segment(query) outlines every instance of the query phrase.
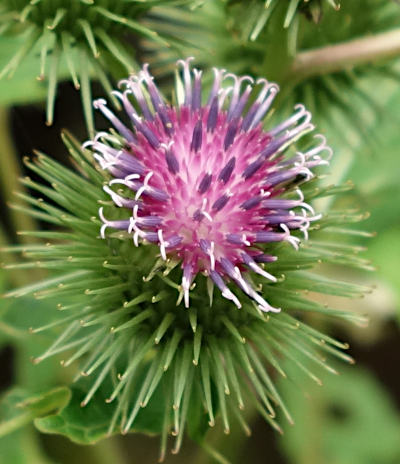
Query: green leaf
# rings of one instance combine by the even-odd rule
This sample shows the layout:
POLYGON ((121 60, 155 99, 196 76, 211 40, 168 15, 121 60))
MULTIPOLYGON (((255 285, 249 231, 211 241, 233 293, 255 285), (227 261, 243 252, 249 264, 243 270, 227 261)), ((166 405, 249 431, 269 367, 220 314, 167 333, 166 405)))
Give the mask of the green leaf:
POLYGON ((43 353, 48 347, 53 335, 49 332, 33 334, 29 332, 30 328, 40 327, 65 316, 56 309, 58 301, 51 300, 41 301, 33 298, 26 297, 15 299, 3 299, 0 308, 0 341, 14 344, 16 351, 16 362, 15 371, 16 383, 34 392, 39 392, 51 387, 63 381, 64 372, 59 370, 59 359, 54 358, 38 364, 34 364, 29 360, 43 353))
MULTIPOLYGON (((115 405, 106 403, 105 401, 109 394, 109 390, 103 384, 101 388, 87 405, 82 408, 81 403, 87 394, 90 384, 86 379, 79 382, 71 388, 72 396, 69 404, 56 414, 41 418, 35 420, 34 424, 43 433, 64 435, 74 442, 82 444, 92 444, 108 437, 108 432, 110 424, 110 420, 115 410, 115 405)), ((140 411, 129 432, 138 432, 148 434, 158 434, 161 432, 163 423, 163 413, 165 409, 164 400, 162 393, 162 389, 158 388, 149 404, 140 411)), ((120 430, 114 430, 116 434, 120 430)))
POLYGON ((323 462, 325 464, 367 464, 371 463, 390 464, 400 461, 400 448, 399 444, 400 420, 395 406, 384 389, 367 370, 360 368, 343 369, 343 365, 339 369, 343 375, 338 377, 330 375, 323 387, 303 386, 307 393, 307 397, 282 380, 281 386, 285 388, 285 395, 289 408, 294 415, 295 427, 285 429, 285 433, 280 444, 291 462, 297 464, 314 464, 323 462))
POLYGON ((59 387, 38 395, 32 396, 31 392, 25 390, 17 387, 6 394, 0 405, 2 413, 1 416, 5 418, 0 423, 0 437, 7 435, 30 423, 34 418, 46 415, 53 411, 64 407, 68 402, 70 398, 70 390, 66 387, 59 387))

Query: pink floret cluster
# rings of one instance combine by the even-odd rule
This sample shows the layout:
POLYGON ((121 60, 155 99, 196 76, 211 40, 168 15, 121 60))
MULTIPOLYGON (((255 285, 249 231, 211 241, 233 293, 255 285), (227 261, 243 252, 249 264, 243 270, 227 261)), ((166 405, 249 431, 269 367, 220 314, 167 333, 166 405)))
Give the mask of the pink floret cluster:
POLYGON ((273 282, 277 279, 265 270, 265 264, 278 258, 266 253, 266 243, 286 241, 297 249, 301 237, 307 240, 310 223, 320 218, 305 201, 299 185, 313 177, 313 168, 327 163, 332 153, 323 136, 316 135, 317 144, 306 151, 287 154, 288 148, 302 136, 312 131, 311 114, 301 105, 297 105, 293 115, 280 124, 268 130, 264 129, 262 123, 279 89, 277 85, 262 78, 255 82, 248 76, 239 77, 214 68, 214 83, 205 100, 202 94, 202 71, 191 69, 190 59, 177 61, 182 72, 177 81, 177 104, 173 106, 165 102, 146 66, 137 74, 121 82, 122 91, 113 92, 121 102, 130 122, 128 128, 107 106, 102 98, 93 104, 109 119, 118 135, 102 132, 84 145, 91 147, 100 166, 111 174, 112 178, 104 188, 116 206, 130 210, 129 218, 122 220, 108 220, 101 207, 99 214, 102 221, 101 236, 105 238, 107 228, 127 230, 137 247, 144 242, 156 243, 164 260, 172 257, 181 261, 183 270, 181 285, 184 303, 188 308, 190 288, 197 274, 202 273, 208 276, 225 297, 240 307, 240 300, 228 285, 231 281, 263 311, 280 311, 267 303, 248 278, 250 270, 273 282), (132 194, 122 195, 121 186, 132 194))

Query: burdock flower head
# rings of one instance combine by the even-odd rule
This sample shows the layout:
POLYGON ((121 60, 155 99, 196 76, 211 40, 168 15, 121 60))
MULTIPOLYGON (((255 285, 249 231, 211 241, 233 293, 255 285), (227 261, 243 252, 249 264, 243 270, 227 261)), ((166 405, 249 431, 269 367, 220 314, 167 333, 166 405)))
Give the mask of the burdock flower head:
POLYGON ((126 111, 124 123, 111 112, 102 98, 94 103, 115 127, 108 132, 100 132, 82 148, 68 134, 63 137, 80 172, 74 173, 40 153, 34 163, 27 161, 28 166, 51 184, 52 189, 25 178, 25 184, 51 199, 51 203, 30 198, 33 215, 65 229, 27 233, 46 239, 46 245, 23 246, 26 255, 35 259, 30 265, 61 271, 46 280, 15 291, 11 295, 34 293, 37 298, 55 297, 64 316, 33 332, 55 327, 66 327, 36 362, 64 352, 62 363, 65 367, 81 359, 71 402, 58 420, 44 419, 37 421, 42 431, 65 434, 75 440, 86 441, 78 432, 86 427, 83 414, 79 425, 70 421, 77 421, 76 404, 93 409, 93 417, 99 417, 94 440, 113 432, 151 431, 162 435, 161 458, 166 451, 168 434, 176 435, 175 453, 180 449, 185 426, 198 441, 220 416, 227 434, 234 419, 248 432, 249 428, 239 410, 251 403, 275 429, 281 430, 275 418, 279 409, 290 423, 292 419, 273 381, 276 375, 297 377, 300 371, 320 383, 312 368, 334 371, 321 354, 327 353, 351 362, 351 358, 341 351, 348 347, 302 322, 301 312, 314 312, 359 321, 356 315, 328 307, 321 298, 307 299, 308 291, 345 296, 361 295, 363 289, 309 271, 324 262, 367 267, 365 261, 351 254, 351 246, 332 240, 332 234, 346 234, 344 224, 360 219, 352 213, 315 214, 310 200, 344 191, 338 186, 323 187, 318 173, 327 163, 332 152, 321 135, 312 136, 311 114, 298 104, 292 116, 277 125, 263 122, 278 91, 277 85, 261 79, 254 83, 250 76, 238 77, 216 68, 209 95, 202 96, 202 71, 190 68, 190 59, 178 62, 175 106, 164 101, 145 65, 139 73, 120 83, 123 90, 114 92, 126 111))
POLYGON ((298 231, 307 239, 309 224, 320 218, 306 202, 298 183, 313 178, 312 168, 325 164, 331 153, 322 136, 317 136, 319 144, 314 148, 285 157, 284 151, 299 138, 314 129, 310 114, 302 105, 298 105, 292 117, 268 130, 263 130, 261 123, 270 108, 278 89, 276 84, 260 78, 255 84, 261 87, 255 97, 253 78, 247 76, 239 77, 214 68, 214 81, 206 103, 202 104, 202 71, 190 68, 190 59, 177 62, 183 69, 182 98, 176 107, 169 106, 161 96, 146 65, 140 73, 120 83, 126 90, 113 93, 119 97, 131 122, 133 129, 127 127, 111 113, 103 99, 93 103, 112 123, 121 138, 121 143, 115 144, 115 137, 99 133, 95 141, 86 143, 96 151, 95 158, 113 176, 105 189, 116 205, 130 211, 129 217, 121 220, 108 220, 101 207, 99 213, 103 223, 101 234, 104 239, 108 227, 125 230, 130 233, 136 246, 142 241, 158 244, 162 260, 173 259, 179 261, 183 270, 181 284, 185 306, 189 307, 189 292, 196 275, 203 273, 219 288, 223 296, 241 308, 240 298, 227 284, 232 281, 240 291, 256 302, 261 311, 280 311, 264 299, 247 276, 252 271, 275 283, 277 279, 258 264, 275 261, 277 257, 266 253, 265 244, 285 241, 297 249, 301 238, 291 232, 298 231), (114 190, 117 185, 124 185, 127 195, 114 190), (233 86, 223 87, 227 80, 232 80, 233 86), (133 95, 137 110, 130 102, 133 95))

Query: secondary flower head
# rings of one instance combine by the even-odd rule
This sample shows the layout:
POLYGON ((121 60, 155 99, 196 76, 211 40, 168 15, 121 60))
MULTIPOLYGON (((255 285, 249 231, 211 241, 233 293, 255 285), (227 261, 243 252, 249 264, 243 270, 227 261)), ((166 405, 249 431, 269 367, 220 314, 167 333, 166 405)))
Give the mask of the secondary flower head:
POLYGON ((145 65, 139 73, 120 83, 124 91, 114 93, 121 101, 130 120, 129 128, 110 111, 103 98, 93 103, 112 123, 118 134, 99 133, 94 140, 85 143, 96 151, 95 158, 114 177, 104 188, 116 205, 129 211, 129 217, 111 221, 100 207, 99 214, 103 222, 100 235, 105 239, 107 227, 125 230, 131 235, 136 246, 143 242, 157 243, 162 259, 172 258, 181 262, 182 272, 181 288, 185 306, 189 306, 189 291, 197 273, 206 274, 228 300, 241 307, 240 300, 227 284, 232 282, 264 311, 278 311, 259 294, 248 276, 250 270, 275 283, 276 277, 265 270, 263 265, 278 258, 265 252, 265 244, 286 241, 297 249, 301 237, 307 239, 310 223, 320 218, 305 201, 299 183, 312 179, 314 167, 326 164, 332 152, 321 135, 315 137, 319 142, 304 152, 286 153, 296 140, 314 129, 309 112, 301 105, 297 105, 292 116, 275 126, 265 130, 262 124, 279 89, 276 84, 260 78, 256 83, 250 76, 239 77, 214 68, 214 80, 207 98, 202 102, 202 71, 190 68, 190 59, 177 61, 183 72, 177 79, 178 104, 172 106, 165 102, 145 65), (124 188, 118 191, 116 185, 124 188))
MULTIPOLYGON (((168 46, 168 42, 153 29, 147 27, 142 21, 144 16, 155 7, 157 2, 151 1, 107 0, 68 0, 64 1, 46 0, 1 0, 0 5, 0 36, 7 35, 15 38, 15 43, 5 40, 2 50, 2 55, 8 62, 0 71, 0 79, 6 76, 11 77, 27 55, 37 57, 38 80, 47 80, 48 90, 47 95, 47 125, 53 123, 56 88, 61 73, 65 80, 65 71, 61 69, 63 61, 76 89, 81 89, 83 105, 87 126, 90 132, 94 132, 93 117, 90 104, 91 100, 90 79, 95 75, 107 91, 111 86, 108 75, 117 63, 129 72, 134 69, 135 64, 127 36, 144 37, 157 44, 159 50, 168 46)), ((172 0, 164 0, 164 6, 174 5, 172 0)), ((174 15, 175 11, 171 9, 170 14, 174 15)))

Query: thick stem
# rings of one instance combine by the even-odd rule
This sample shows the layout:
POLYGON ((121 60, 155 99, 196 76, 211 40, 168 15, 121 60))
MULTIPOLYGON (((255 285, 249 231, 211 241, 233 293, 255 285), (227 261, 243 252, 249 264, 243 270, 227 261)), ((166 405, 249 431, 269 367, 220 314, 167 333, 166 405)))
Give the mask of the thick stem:
MULTIPOLYGON (((17 190, 23 192, 24 190, 19 181, 21 174, 19 163, 10 132, 9 121, 9 109, 0 106, 0 196, 5 203, 11 203, 16 200, 15 193, 17 190)), ((29 216, 16 210, 9 209, 11 224, 14 231, 23 230, 35 230, 36 224, 34 220, 29 216)), ((0 263, 10 264, 20 261, 20 255, 13 253, 2 253, 1 248, 9 245, 10 238, 5 230, 5 222, 0 223, 0 263)), ((13 285, 18 286, 26 284, 32 281, 32 272, 20 269, 7 270, 7 279, 13 285)), ((35 241, 32 237, 21 236, 20 241, 23 243, 31 243, 35 241)), ((23 200, 18 200, 19 204, 23 204, 23 200)), ((34 278, 38 277, 37 273, 34 278)))
POLYGON ((121 442, 118 441, 117 437, 112 437, 114 438, 109 438, 98 443, 90 448, 91 453, 93 457, 93 462, 97 464, 126 464, 127 462, 123 455, 121 447, 121 442))
POLYGON ((346 42, 301 52, 295 58, 289 70, 288 75, 292 77, 296 75, 296 80, 299 80, 316 75, 326 74, 343 70, 359 65, 371 63, 400 55, 400 29, 395 29, 390 31, 353 40, 346 42))
MULTIPOLYGON (((2 194, 5 202, 12 202, 16 200, 15 191, 24 191, 19 181, 21 174, 19 163, 10 133, 8 108, 0 107, 0 138, 1 142, 0 149, 0 177, 2 189, 2 194)), ((35 223, 32 218, 25 214, 11 209, 10 212, 10 217, 13 226, 16 231, 21 230, 35 230, 35 223)), ((20 241, 28 242, 32 242, 31 238, 22 237, 20 241)), ((21 199, 18 204, 22 204, 21 199)))

